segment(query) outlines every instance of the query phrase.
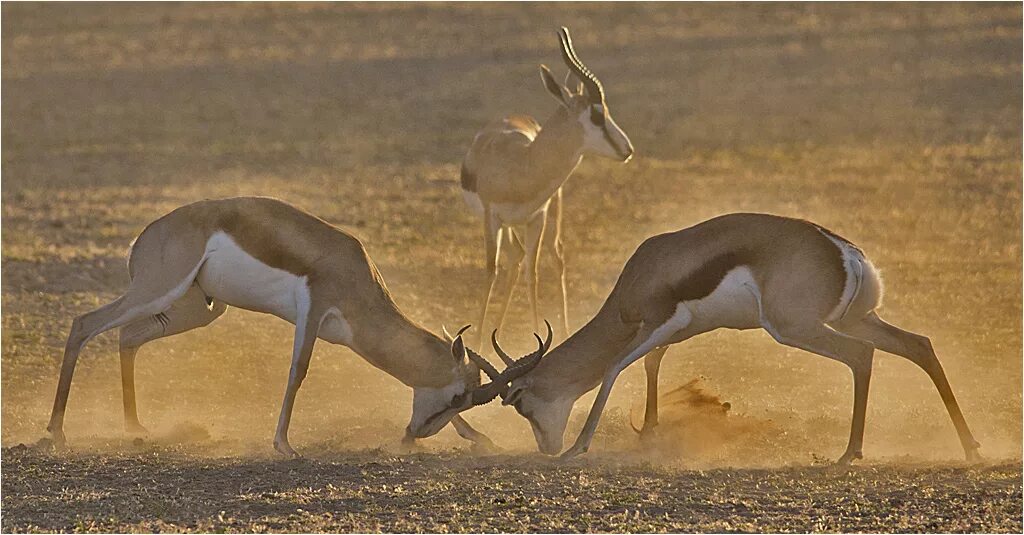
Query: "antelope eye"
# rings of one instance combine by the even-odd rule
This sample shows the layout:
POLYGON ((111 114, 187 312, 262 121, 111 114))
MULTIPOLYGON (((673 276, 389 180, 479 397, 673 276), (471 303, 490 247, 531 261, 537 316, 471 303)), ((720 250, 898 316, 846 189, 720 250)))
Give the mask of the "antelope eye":
POLYGON ((605 122, 605 115, 603 109, 595 106, 591 108, 591 121, 594 125, 599 126, 604 126, 605 122))

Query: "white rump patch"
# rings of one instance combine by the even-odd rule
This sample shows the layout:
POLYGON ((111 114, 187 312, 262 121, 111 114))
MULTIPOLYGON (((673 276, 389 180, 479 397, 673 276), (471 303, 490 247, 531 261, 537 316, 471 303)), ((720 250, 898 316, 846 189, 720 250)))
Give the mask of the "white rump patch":
POLYGON ((845 317, 859 292, 864 280, 866 261, 861 252, 847 243, 838 239, 819 228, 820 232, 836 245, 841 252, 846 278, 843 291, 838 304, 826 318, 826 323, 838 321, 845 317))

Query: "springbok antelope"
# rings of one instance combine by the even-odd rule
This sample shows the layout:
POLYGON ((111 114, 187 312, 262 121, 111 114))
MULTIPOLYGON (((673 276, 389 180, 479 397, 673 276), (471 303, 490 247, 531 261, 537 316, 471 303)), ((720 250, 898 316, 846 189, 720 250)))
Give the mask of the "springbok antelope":
POLYGON ((562 27, 558 33, 562 57, 569 70, 565 84, 560 84, 545 65, 540 66, 541 77, 546 89, 558 103, 557 110, 541 125, 530 116, 512 115, 493 122, 477 133, 462 165, 461 184, 464 198, 472 211, 483 218, 486 250, 486 262, 489 278, 480 316, 480 336, 487 332, 488 306, 495 295, 500 296, 497 329, 501 327, 522 267, 525 272, 535 331, 539 328, 538 302, 538 262, 541 248, 552 250, 558 274, 561 294, 563 336, 569 335, 564 258, 561 234, 562 186, 581 160, 584 151, 627 162, 634 153, 631 141, 610 116, 601 82, 576 56, 567 28, 562 27), (569 86, 573 77, 580 81, 574 92, 569 86), (502 250, 508 248, 508 262, 501 262, 502 250), (519 238, 525 226, 524 239, 519 238))
MULTIPOLYGON (((668 346, 714 329, 765 329, 778 343, 812 352, 844 363, 853 371, 854 395, 852 426, 848 447, 838 462, 844 465, 861 456, 865 413, 875 348, 909 359, 928 373, 946 406, 968 460, 977 459, 979 446, 970 431, 929 339, 886 323, 875 312, 881 302, 882 288, 879 274, 859 248, 826 229, 806 221, 764 214, 729 214, 677 232, 655 236, 643 242, 626 263, 613 290, 595 317, 545 357, 532 371, 515 380, 500 395, 531 423, 540 451, 553 455, 561 451, 568 416, 575 401, 598 384, 602 385, 578 440, 562 457, 586 453, 613 384, 622 370, 646 354, 648 385, 656 385, 659 364, 668 346)), ((656 410, 647 413, 646 428, 656 422, 656 410)))
POLYGON ((272 198, 243 197, 196 202, 176 209, 147 226, 132 245, 127 263, 131 280, 128 290, 113 302, 75 318, 68 336, 54 405, 48 428, 56 445, 64 445, 63 420, 76 360, 87 342, 100 333, 120 327, 120 353, 125 421, 129 432, 145 432, 137 416, 134 382, 134 362, 138 349, 147 342, 208 325, 231 306, 274 315, 296 325, 290 373, 273 446, 288 457, 297 455, 288 442, 288 430, 296 394, 306 374, 316 338, 349 347, 374 366, 413 388, 413 411, 403 442, 433 435, 450 422, 462 437, 485 446, 492 445, 487 437, 472 428, 458 413, 491 400, 512 376, 526 372, 537 358, 519 364, 510 375, 498 375, 500 383, 480 386, 480 366, 492 367, 464 345, 461 331, 448 343, 407 318, 392 299, 379 272, 358 239, 308 213, 272 198))

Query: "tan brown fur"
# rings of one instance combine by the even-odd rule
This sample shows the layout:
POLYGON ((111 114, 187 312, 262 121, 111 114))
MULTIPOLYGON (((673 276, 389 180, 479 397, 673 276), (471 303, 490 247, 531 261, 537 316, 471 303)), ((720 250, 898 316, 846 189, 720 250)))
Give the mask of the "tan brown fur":
POLYGON ((881 286, 877 274, 866 258, 861 257, 862 275, 842 314, 837 316, 849 278, 841 246, 863 253, 839 236, 807 221, 763 214, 728 214, 680 231, 655 236, 642 243, 625 265, 611 293, 594 319, 549 353, 533 371, 512 382, 505 400, 531 421, 543 452, 559 451, 569 409, 576 399, 600 384, 601 388, 583 431, 566 457, 586 452, 614 380, 627 365, 647 355, 648 411, 643 430, 649 430, 657 420, 656 384, 660 362, 668 346, 717 328, 763 328, 781 343, 834 359, 851 366, 855 381, 855 400, 850 442, 839 462, 846 463, 860 456, 873 350, 877 348, 912 360, 928 373, 943 399, 968 458, 976 458, 977 446, 928 339, 885 323, 875 312, 881 300, 881 286), (729 271, 744 267, 752 278, 749 295, 738 289, 741 301, 707 306, 756 306, 753 314, 704 315, 687 304, 711 294, 729 271))
POLYGON ((564 84, 557 82, 547 67, 541 65, 541 76, 547 90, 560 104, 541 126, 530 116, 511 115, 490 123, 477 133, 463 161, 461 182, 466 200, 483 217, 488 284, 480 315, 480 337, 490 331, 488 308, 493 297, 497 296, 499 308, 495 325, 500 330, 522 267, 525 274, 535 330, 540 328, 537 291, 539 274, 537 268, 541 248, 548 249, 554 257, 561 294, 561 325, 564 337, 569 335, 569 325, 563 251, 561 239, 562 187, 587 151, 627 161, 632 157, 633 148, 627 136, 617 125, 608 111, 601 85, 593 74, 579 63, 571 46, 567 28, 562 28, 559 33, 562 56, 571 73, 564 84), (584 80, 575 91, 566 86, 573 79, 584 80))
POLYGON ((302 278, 310 296, 309 311, 301 311, 296 322, 296 352, 275 446, 285 454, 295 454, 287 442, 287 427, 295 394, 306 372, 313 344, 324 321, 331 317, 344 322, 352 338, 343 342, 373 365, 413 388, 425 413, 415 411, 406 439, 432 435, 451 420, 465 438, 490 443, 457 415, 464 407, 451 407, 446 404, 479 385, 479 367, 459 357, 453 346, 409 319, 394 302, 379 272, 358 239, 316 217, 274 198, 242 197, 197 202, 175 210, 146 227, 133 244, 128 261, 131 283, 127 292, 116 301, 75 319, 69 338, 49 429, 59 443, 63 441, 62 422, 76 359, 87 341, 104 330, 123 326, 121 351, 126 420, 129 429, 141 429, 136 412, 133 375, 135 353, 144 342, 207 325, 226 309, 221 297, 198 282, 210 238, 221 231, 237 246, 260 263, 302 278))

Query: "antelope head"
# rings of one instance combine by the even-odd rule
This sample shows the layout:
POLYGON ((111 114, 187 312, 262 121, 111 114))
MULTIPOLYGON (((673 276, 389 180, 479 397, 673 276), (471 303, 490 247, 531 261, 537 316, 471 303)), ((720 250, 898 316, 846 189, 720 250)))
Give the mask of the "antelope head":
POLYGON ((612 118, 606 102, 603 86, 597 77, 579 59, 575 51, 567 28, 563 27, 558 32, 562 57, 569 70, 565 83, 559 83, 545 64, 539 67, 545 87, 578 123, 583 132, 583 150, 589 152, 627 162, 631 159, 634 149, 628 137, 612 118), (578 81, 576 88, 572 87, 574 79, 578 81))
POLYGON ((535 334, 539 349, 517 360, 504 360, 508 368, 500 373, 482 356, 465 346, 462 335, 470 326, 466 325, 453 337, 445 330, 444 337, 451 345, 451 350, 460 378, 445 388, 414 388, 414 415, 423 414, 423 418, 413 417, 414 424, 410 424, 410 432, 417 438, 424 438, 437 433, 458 414, 471 408, 488 403, 497 397, 505 395, 510 382, 526 374, 535 367, 551 344, 553 333, 549 324, 547 340, 543 341, 535 334), (480 374, 482 370, 491 381, 486 384, 481 384, 480 374))
MULTIPOLYGON (((534 376, 524 373, 512 379, 502 396, 502 405, 512 405, 520 415, 527 419, 530 424, 540 451, 545 454, 556 455, 562 450, 564 433, 575 399, 570 396, 548 399, 542 397, 533 387, 534 376)), ((496 352, 506 364, 525 360, 528 356, 518 361, 511 358, 500 347, 496 338, 496 333, 492 333, 491 341, 496 352)))

